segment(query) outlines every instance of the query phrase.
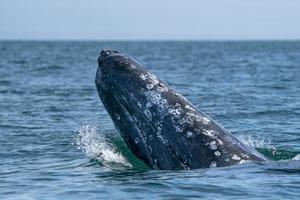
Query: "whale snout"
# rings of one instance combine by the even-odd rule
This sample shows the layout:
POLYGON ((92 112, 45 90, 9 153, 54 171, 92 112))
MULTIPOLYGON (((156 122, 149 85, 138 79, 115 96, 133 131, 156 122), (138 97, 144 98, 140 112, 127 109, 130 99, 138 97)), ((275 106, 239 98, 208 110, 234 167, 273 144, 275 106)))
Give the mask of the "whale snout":
POLYGON ((108 49, 104 49, 100 52, 100 56, 98 58, 98 62, 99 66, 101 66, 104 59, 106 58, 114 52, 113 50, 108 49))
POLYGON ((105 59, 106 58, 112 54, 118 54, 121 52, 114 50, 108 49, 105 49, 101 50, 99 58, 105 59))
POLYGON ((102 51, 101 49, 100 56, 105 57, 106 57, 111 54, 117 52, 115 50, 107 49, 103 49, 102 51))
POLYGON ((101 67, 103 63, 103 62, 106 58, 111 57, 111 56, 120 54, 120 52, 115 50, 107 49, 103 49, 103 51, 102 49, 98 58, 98 63, 99 67, 101 67))

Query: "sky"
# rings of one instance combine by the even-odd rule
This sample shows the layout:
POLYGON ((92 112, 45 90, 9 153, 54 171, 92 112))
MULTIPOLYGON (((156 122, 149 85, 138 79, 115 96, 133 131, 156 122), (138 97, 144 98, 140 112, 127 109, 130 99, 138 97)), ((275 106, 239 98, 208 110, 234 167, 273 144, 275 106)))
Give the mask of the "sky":
POLYGON ((0 0, 0 40, 7 40, 263 40, 267 39, 290 40, 300 39, 300 0, 178 0, 0 0))

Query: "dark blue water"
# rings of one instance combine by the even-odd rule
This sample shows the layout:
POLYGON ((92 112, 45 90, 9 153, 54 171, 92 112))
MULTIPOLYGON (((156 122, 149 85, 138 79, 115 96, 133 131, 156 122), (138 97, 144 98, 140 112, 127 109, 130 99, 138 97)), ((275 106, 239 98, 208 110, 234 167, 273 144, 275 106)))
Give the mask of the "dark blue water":
POLYGON ((288 42, 0 42, 0 199, 118 199, 182 199, 186 198, 229 199, 299 199, 300 195, 300 42, 288 42), (229 130, 247 144, 254 147, 270 159, 269 163, 249 163, 225 168, 205 169, 182 171, 161 171, 151 170, 132 155, 116 131, 100 101, 94 85, 94 80, 99 52, 104 48, 111 48, 121 50, 134 57, 158 76, 180 92, 195 105, 229 130))

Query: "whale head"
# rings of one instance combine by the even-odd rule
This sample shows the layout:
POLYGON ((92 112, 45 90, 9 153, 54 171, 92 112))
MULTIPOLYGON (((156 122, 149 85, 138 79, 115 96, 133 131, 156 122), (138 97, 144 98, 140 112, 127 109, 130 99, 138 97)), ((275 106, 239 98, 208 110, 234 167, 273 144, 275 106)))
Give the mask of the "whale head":
POLYGON ((153 168, 172 168, 167 166, 180 166, 177 168, 182 169, 181 161, 177 158, 169 147, 168 140, 164 137, 162 133, 168 107, 168 102, 164 97, 165 93, 169 91, 168 86, 133 59, 125 55, 118 51, 112 50, 102 50, 98 59, 98 67, 95 82, 101 101, 109 114, 116 128, 120 133, 128 146, 135 155, 140 158, 149 166, 153 168))

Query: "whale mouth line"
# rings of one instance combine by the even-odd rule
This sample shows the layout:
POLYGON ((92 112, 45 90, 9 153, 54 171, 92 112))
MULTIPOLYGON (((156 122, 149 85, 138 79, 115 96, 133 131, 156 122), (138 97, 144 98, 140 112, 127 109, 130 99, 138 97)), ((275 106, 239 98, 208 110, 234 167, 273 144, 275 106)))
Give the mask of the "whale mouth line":
MULTIPOLYGON (((149 149, 149 145, 147 141, 146 136, 143 131, 139 126, 130 113, 127 108, 128 104, 127 103, 122 96, 123 95, 118 95, 118 93, 114 93, 114 99, 115 99, 117 104, 119 104, 122 109, 123 113, 128 120, 133 126, 133 128, 137 130, 138 135, 144 145, 142 146, 146 147, 145 149, 149 155, 151 155, 149 158, 151 158, 150 162, 153 166, 154 161, 153 159, 152 154, 149 149)), ((129 136, 132 140, 134 140, 134 138, 130 137, 130 134, 125 133, 120 130, 117 130, 122 133, 121 134, 129 136)), ((120 120, 122 120, 121 118, 120 120)))

